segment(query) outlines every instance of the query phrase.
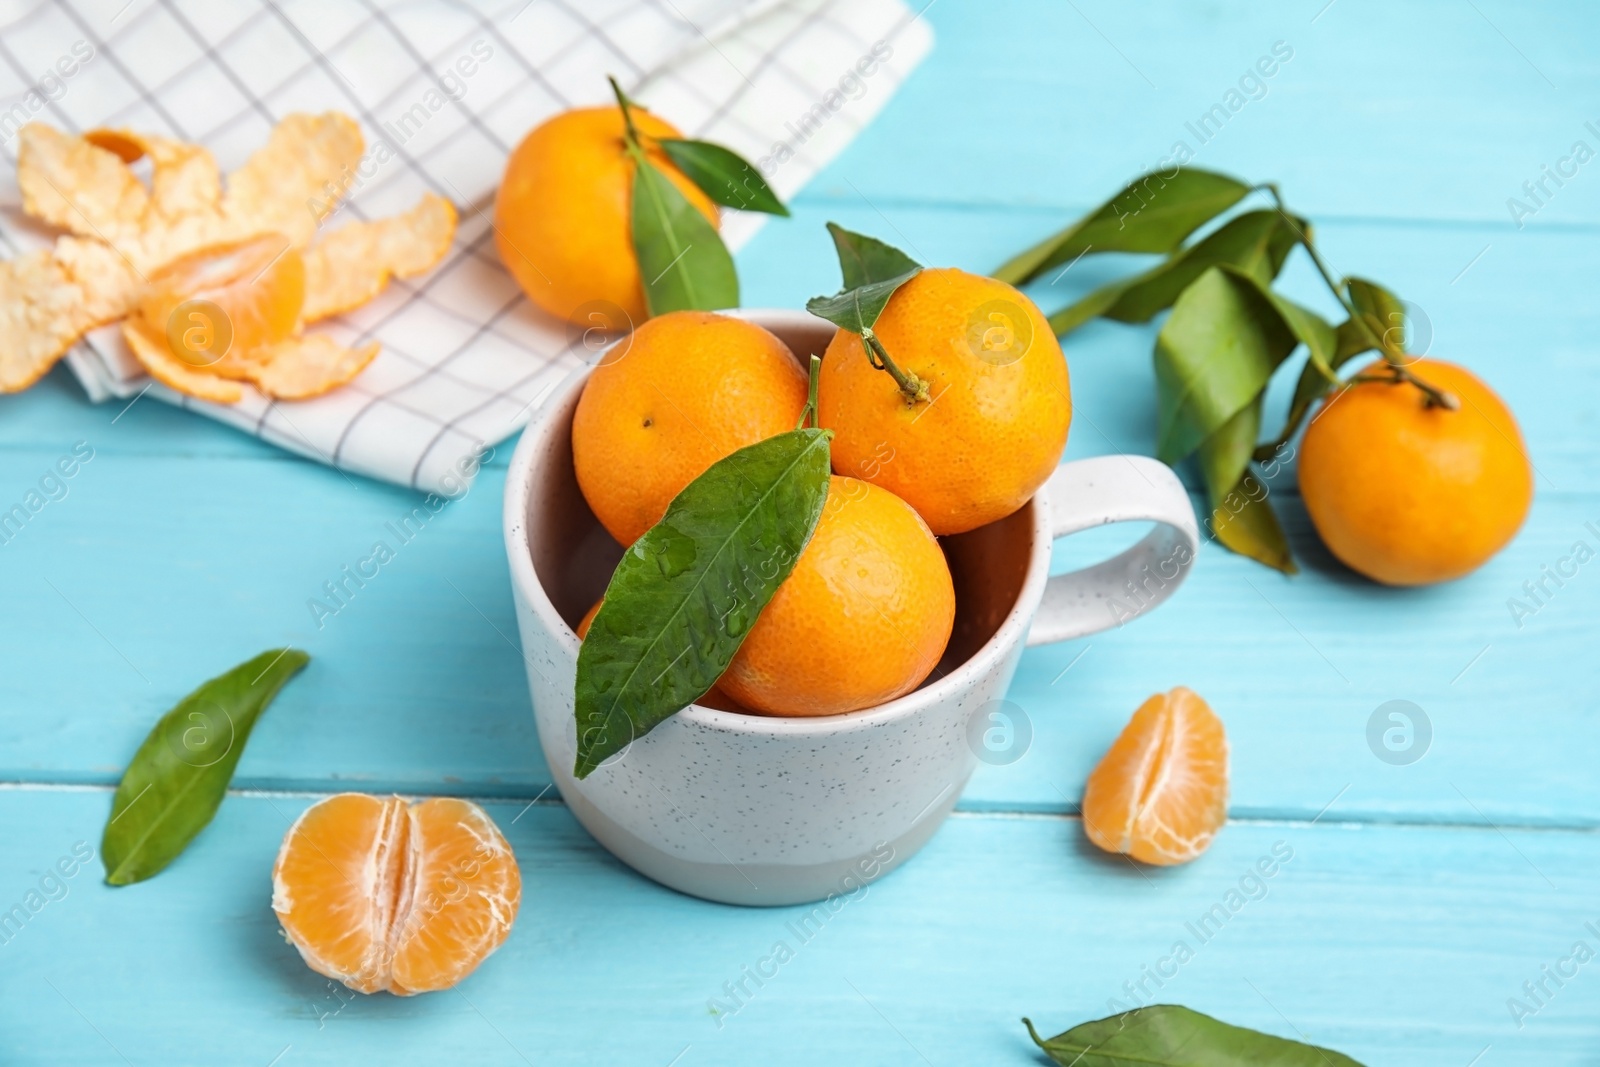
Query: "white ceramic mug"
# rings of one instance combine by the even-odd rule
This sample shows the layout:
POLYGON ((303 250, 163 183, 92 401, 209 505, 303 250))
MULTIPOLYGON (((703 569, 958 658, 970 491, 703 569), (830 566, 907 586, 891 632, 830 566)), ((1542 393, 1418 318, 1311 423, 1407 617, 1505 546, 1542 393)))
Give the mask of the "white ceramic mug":
MULTIPOLYGON (((691 706, 672 716, 580 782, 572 774, 575 753, 574 684, 579 642, 571 627, 602 594, 622 550, 594 519, 576 483, 570 443, 571 419, 589 370, 584 367, 550 396, 520 439, 509 468, 504 505, 505 536, 517 614, 538 731, 554 782, 578 820, 612 853, 648 877, 691 895, 736 904, 784 905, 852 892, 906 860, 929 838, 955 804, 977 761, 972 720, 1004 696, 1025 646, 1067 640, 1116 626, 1160 603, 1183 581, 1198 549, 1195 518, 1187 493, 1169 467, 1147 457, 1114 455, 1063 464, 1032 501, 1012 516, 965 534, 942 538, 957 591, 956 627, 941 666, 919 690, 877 708, 830 718, 771 718, 691 706), (1050 577, 1052 539, 1102 524, 1153 520, 1156 528, 1126 552, 1086 569, 1050 577)), ((735 313, 776 333, 801 360, 826 349, 835 327, 802 311, 751 310, 735 313)))

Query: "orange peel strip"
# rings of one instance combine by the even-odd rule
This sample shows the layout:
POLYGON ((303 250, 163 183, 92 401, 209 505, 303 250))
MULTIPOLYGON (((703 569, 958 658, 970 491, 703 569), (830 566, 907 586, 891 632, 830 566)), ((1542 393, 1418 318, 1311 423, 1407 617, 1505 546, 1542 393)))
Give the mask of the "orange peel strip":
POLYGON ((410 277, 433 268, 448 251, 456 230, 457 213, 450 201, 429 192, 407 213, 373 221, 353 223, 340 228, 305 251, 306 299, 303 315, 305 322, 316 321, 363 305, 379 295, 391 276, 410 277))
POLYGON ((356 349, 346 348, 324 334, 312 334, 283 341, 262 352, 262 365, 254 376, 255 383, 265 395, 284 400, 301 400, 316 397, 352 380, 374 359, 380 348, 379 342, 370 342, 356 349))
POLYGON ((243 388, 237 383, 188 366, 169 352, 165 338, 154 336, 139 319, 130 319, 123 324, 123 334, 132 352, 152 378, 177 391, 196 398, 222 404, 236 404, 243 396, 243 388))
POLYGON ((115 154, 127 165, 149 156, 152 165, 149 210, 141 220, 147 230, 152 222, 150 211, 169 223, 189 215, 207 215, 220 225, 221 182, 220 173, 211 153, 202 146, 127 130, 96 129, 83 134, 83 141, 115 154))
POLYGON ((20 392, 42 377, 88 329, 119 319, 129 311, 138 291, 138 277, 118 254, 100 242, 61 236, 53 249, 40 250, 0 264, 0 393, 20 392))
POLYGON ((347 115, 332 111, 316 115, 294 113, 284 118, 273 130, 267 144, 252 155, 245 165, 230 175, 222 209, 240 237, 269 230, 287 235, 296 247, 304 247, 313 239, 321 219, 343 195, 362 156, 365 143, 358 124, 347 115))
POLYGON ((17 176, 24 211, 31 216, 81 236, 112 239, 139 225, 149 204, 149 191, 115 153, 42 123, 29 123, 20 131, 17 176))

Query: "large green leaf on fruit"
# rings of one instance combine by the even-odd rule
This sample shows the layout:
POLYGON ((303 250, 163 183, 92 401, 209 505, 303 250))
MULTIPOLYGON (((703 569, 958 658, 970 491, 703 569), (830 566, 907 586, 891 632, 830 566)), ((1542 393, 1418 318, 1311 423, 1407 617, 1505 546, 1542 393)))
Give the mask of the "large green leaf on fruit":
POLYGON ((574 774, 583 779, 608 758, 707 692, 727 667, 758 616, 793 567, 813 532, 827 496, 831 431, 800 428, 733 452, 700 475, 673 500, 663 518, 626 551, 615 572, 578 655, 575 709, 578 743, 574 774))
POLYGON ((678 310, 714 310, 739 306, 739 287, 733 261, 715 228, 655 166, 642 159, 637 161, 632 203, 632 237, 651 317, 678 310))
POLYGON ((1137 178, 1105 203, 1070 226, 1049 237, 1010 260, 992 273, 995 278, 1016 285, 1026 284, 1048 270, 1090 252, 1133 252, 1170 253, 1179 247, 1194 231, 1241 200, 1252 188, 1232 177, 1201 169, 1181 168, 1170 174, 1152 172, 1137 178))
POLYGON ((1259 395, 1280 363, 1296 345, 1296 339, 1279 313, 1251 278, 1214 265, 1206 270, 1179 296, 1155 343, 1155 363, 1158 391, 1158 457, 1173 465, 1188 455, 1259 395))
POLYGON ((1023 1020, 1033 1041, 1056 1063, 1068 1067, 1300 1067, 1362 1067, 1353 1059, 1338 1052, 1232 1025, 1179 1005, 1151 1005, 1079 1025, 1051 1038, 1042 1038, 1028 1019, 1023 1020))
POLYGON ((711 142, 689 139, 661 139, 656 142, 680 170, 716 203, 736 209, 788 216, 789 212, 756 167, 728 148, 711 142))
POLYGON ((308 654, 291 648, 267 651, 202 684, 162 717, 151 730, 126 768, 115 795, 100 849, 110 885, 127 885, 149 878, 168 866, 209 822, 219 808, 254 725, 282 686, 309 662, 308 654))
POLYGON ((1144 322, 1171 306, 1183 290, 1208 267, 1227 264, 1266 283, 1275 278, 1299 237, 1294 226, 1305 226, 1304 220, 1291 219, 1273 208, 1240 214, 1198 242, 1143 273, 1105 285, 1050 317, 1051 326, 1058 335, 1066 334, 1097 315, 1124 322, 1144 322))

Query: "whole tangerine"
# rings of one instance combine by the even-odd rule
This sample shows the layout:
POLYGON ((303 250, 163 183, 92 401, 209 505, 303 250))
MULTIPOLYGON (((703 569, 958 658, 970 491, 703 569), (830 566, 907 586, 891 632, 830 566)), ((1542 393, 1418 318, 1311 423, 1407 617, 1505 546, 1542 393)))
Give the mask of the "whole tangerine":
POLYGON ((943 552, 926 524, 910 506, 892 493, 861 480, 831 475, 827 500, 811 539, 751 629, 717 686, 741 705, 758 713, 783 716, 836 715, 875 706, 913 691, 935 669, 952 633, 955 605, 953 582, 943 552))
POLYGON ((834 431, 833 470, 894 492, 913 506, 936 535, 961 533, 1007 516, 1025 504, 1057 467, 1066 440, 1072 412, 1067 364, 1048 322, 1030 300, 1008 284, 955 269, 925 269, 895 291, 872 329, 897 367, 926 384, 925 398, 911 398, 894 377, 870 360, 860 335, 840 329, 824 355, 819 382, 819 424, 834 431))
POLYGON ((672 499, 711 465, 736 450, 796 427, 807 400, 808 380, 788 347, 772 333, 746 320, 708 312, 683 311, 657 316, 613 347, 590 374, 574 414, 571 437, 578 483, 593 513, 620 544, 630 545, 661 518, 672 499))
MULTIPOLYGON (((625 124, 619 107, 611 106, 568 110, 535 127, 511 153, 495 203, 495 239, 503 263, 533 304, 560 318, 589 325, 591 311, 605 327, 619 329, 644 321, 648 313, 632 238, 631 219, 635 164, 624 147, 625 124), (627 322, 614 321, 619 310, 627 322)), ((716 205, 653 143, 656 139, 682 137, 674 126, 636 105, 632 111, 635 126, 644 141, 645 155, 715 227, 719 223, 716 205)))
POLYGON ((1480 566, 1511 540, 1527 516, 1533 492, 1532 470, 1516 421, 1496 392, 1468 370, 1452 363, 1425 359, 1409 364, 1409 371, 1430 385, 1457 398, 1455 411, 1434 402, 1411 381, 1394 380, 1384 361, 1374 362, 1323 402, 1304 435, 1298 466, 1299 487, 1313 524, 1332 554, 1356 571, 1385 584, 1405 586, 1455 580, 1480 566))

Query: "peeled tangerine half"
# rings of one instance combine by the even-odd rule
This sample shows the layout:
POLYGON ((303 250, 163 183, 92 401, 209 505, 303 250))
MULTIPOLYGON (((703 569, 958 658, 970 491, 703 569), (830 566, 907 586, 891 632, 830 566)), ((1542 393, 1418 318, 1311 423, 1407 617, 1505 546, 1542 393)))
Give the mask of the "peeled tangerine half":
POLYGON ((312 969, 365 994, 383 990, 403 996, 452 987, 476 969, 506 938, 519 909, 521 887, 519 869, 511 849, 489 816, 477 805, 457 799, 433 798, 409 805, 401 798, 348 793, 326 798, 303 813, 285 837, 274 868, 273 906, 287 937, 312 969))
POLYGON ((1206 849, 1227 818, 1228 750, 1223 724, 1202 698, 1188 688, 1180 687, 1149 698, 1137 711, 1087 780, 1082 807, 1086 833, 1098 847, 1154 865, 1171 865, 1189 861, 1206 849))

